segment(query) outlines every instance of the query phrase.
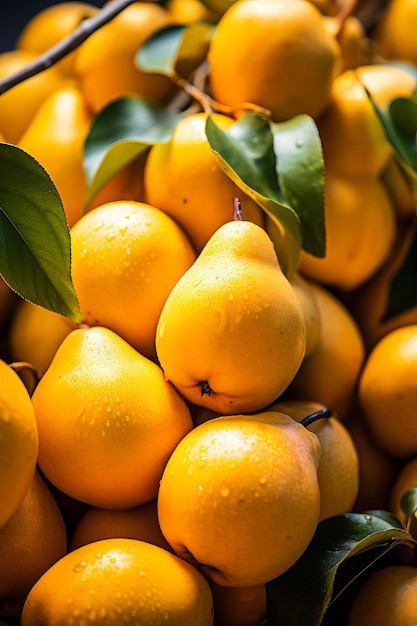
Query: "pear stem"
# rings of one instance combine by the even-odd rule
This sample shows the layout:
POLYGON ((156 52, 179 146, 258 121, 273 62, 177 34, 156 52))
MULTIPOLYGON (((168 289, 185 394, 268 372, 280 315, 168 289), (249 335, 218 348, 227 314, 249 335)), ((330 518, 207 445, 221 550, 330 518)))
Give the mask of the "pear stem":
POLYGON ((243 216, 242 212, 241 203, 238 197, 235 197, 233 201, 233 220, 238 221, 243 221, 243 216))
MULTIPOLYGON (((13 369, 18 375, 23 370, 29 371, 32 377, 33 381, 33 389, 36 387, 40 380, 40 376, 38 371, 32 363, 24 361, 17 361, 9 363, 9 367, 13 369)), ((28 389, 29 393, 31 391, 28 389)))
POLYGON ((333 416, 333 412, 328 408, 324 408, 311 414, 307 416, 303 419, 299 423, 306 428, 319 419, 325 418, 329 418, 333 416))

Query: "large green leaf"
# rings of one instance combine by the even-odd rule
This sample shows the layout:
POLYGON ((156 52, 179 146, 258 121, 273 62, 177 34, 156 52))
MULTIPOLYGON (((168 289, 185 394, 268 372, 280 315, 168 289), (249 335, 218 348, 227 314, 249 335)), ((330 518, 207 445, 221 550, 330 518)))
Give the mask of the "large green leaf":
POLYGON ((277 168, 280 186, 288 203, 297 214, 300 219, 303 249, 313 255, 319 257, 324 257, 326 244, 324 196, 324 164, 321 143, 317 127, 313 119, 307 115, 299 115, 287 121, 273 124, 274 148, 277 160, 277 168))
POLYGON ((103 109, 94 119, 85 144, 84 155, 84 164, 88 181, 86 204, 87 208, 92 200, 104 185, 122 168, 145 152, 155 143, 168 141, 179 120, 184 114, 178 113, 171 108, 153 104, 139 97, 126 97, 113 102, 103 109))
POLYGON ((247 112, 240 119, 225 130, 216 124, 214 115, 207 116, 206 131, 208 141, 222 168, 238 187, 257 202, 265 212, 268 223, 268 231, 274 243, 279 261, 285 274, 289 275, 298 267, 301 248, 301 231, 300 220, 293 208, 287 203, 279 186, 273 133, 269 121, 262 115, 256 112, 247 112))
POLYGON ((0 273, 4 279, 21 297, 52 311, 63 315, 77 323, 83 322, 77 297, 71 279, 71 251, 69 230, 61 199, 48 174, 34 158, 16 146, 3 143, 0 146, 0 273))
POLYGON ((141 46, 136 56, 136 63, 141 70, 148 72, 162 74, 174 78, 178 76, 186 78, 205 60, 214 28, 212 24, 196 21, 186 25, 171 25, 156 32, 141 46))
POLYGON ((349 572, 350 578, 345 585, 355 580, 360 573, 373 565, 397 545, 414 542, 410 534, 397 523, 395 519, 368 513, 360 514, 351 513, 326 519, 318 525, 316 533, 306 551, 292 568, 276 579, 267 584, 268 622, 270 626, 305 626, 307 617, 309 626, 320 626, 332 600, 336 576, 340 567, 348 563, 352 566, 349 572))

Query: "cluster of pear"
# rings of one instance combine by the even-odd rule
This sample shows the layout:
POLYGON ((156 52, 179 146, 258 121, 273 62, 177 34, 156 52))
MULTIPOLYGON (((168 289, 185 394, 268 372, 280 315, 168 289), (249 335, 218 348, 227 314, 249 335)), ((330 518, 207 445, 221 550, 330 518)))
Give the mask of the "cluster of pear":
MULTIPOLYGON (((416 202, 366 92, 384 110, 392 99, 411 96, 416 89, 414 38, 402 35, 417 15, 417 2, 393 0, 371 34, 359 17, 370 3, 358 3, 358 14, 344 15, 344 2, 297 0, 238 0, 231 3, 172 0, 166 5, 135 1, 59 62, 0 96, 0 138, 25 150, 45 167, 61 196, 70 231, 73 282, 85 323, 80 325, 20 298, 2 283, 3 354, 0 369, 0 619, 25 626, 101 624, 168 624, 177 626, 258 626, 268 623, 266 584, 289 570, 305 552, 320 522, 344 513, 386 508, 407 524, 399 504, 403 491, 417 483, 416 373, 417 367, 417 308, 383 321, 391 279, 407 252, 415 223, 416 202), (107 183, 85 212, 87 185, 83 149, 94 118, 112 101, 132 94, 163 105, 179 90, 169 77, 143 72, 134 63, 135 52, 152 33, 165 26, 198 20, 215 24, 207 56, 210 94, 217 126, 228 130, 244 110, 255 107, 277 123, 305 113, 315 121, 322 144, 325 176, 326 255, 321 259, 302 250, 298 268, 288 275, 283 272, 260 205, 224 172, 206 137, 207 111, 195 107, 180 119, 169 141, 155 144, 107 183)), ((100 10, 86 3, 62 2, 36 15, 23 31, 14 50, 0 55, 0 79, 27 65, 100 10)), ((400 590, 417 585, 417 567, 398 563, 364 584, 352 608, 349 625, 398 623, 400 590)))

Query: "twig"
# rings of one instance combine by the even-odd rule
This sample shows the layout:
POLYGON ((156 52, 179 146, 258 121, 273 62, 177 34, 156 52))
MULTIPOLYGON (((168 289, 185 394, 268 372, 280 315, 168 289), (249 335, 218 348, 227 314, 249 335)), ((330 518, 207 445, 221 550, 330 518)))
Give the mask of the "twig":
POLYGON ((78 28, 43 54, 38 57, 32 62, 19 71, 10 76, 6 77, 0 81, 0 95, 27 79, 47 69, 59 61, 82 44, 90 35, 113 19, 113 18, 136 0, 113 0, 103 8, 93 17, 83 20, 78 28))

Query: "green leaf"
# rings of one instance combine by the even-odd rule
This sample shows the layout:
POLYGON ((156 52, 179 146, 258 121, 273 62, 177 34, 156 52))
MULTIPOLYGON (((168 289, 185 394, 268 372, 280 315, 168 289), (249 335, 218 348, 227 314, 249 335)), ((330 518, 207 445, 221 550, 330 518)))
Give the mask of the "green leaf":
POLYGON ((301 247, 301 233, 300 220, 293 208, 288 205, 279 186, 274 148, 274 139, 269 121, 261 114, 254 112, 247 112, 225 131, 216 124, 214 115, 207 116, 206 131, 208 141, 221 166, 226 173, 236 184, 243 191, 262 207, 266 215, 268 231, 274 243, 278 258, 284 273, 289 276, 298 266, 301 247))
POLYGON ((87 207, 102 188, 118 171, 145 152, 155 143, 168 141, 179 120, 184 114, 178 113, 169 108, 153 104, 139 97, 126 97, 113 102, 103 109, 95 118, 90 129, 84 148, 84 166, 87 174, 88 184, 86 203, 87 207))
MULTIPOLYGON (((363 86, 383 127, 385 134, 393 149, 399 163, 411 184, 415 193, 417 194, 417 145, 416 141, 417 121, 417 92, 407 98, 398 98, 391 101, 385 109, 377 105, 369 91, 363 86)), ((392 63, 392 65, 398 65, 410 73, 417 81, 417 68, 407 63, 392 63)))
POLYGON ((179 75, 186 78, 205 60, 214 28, 212 24, 197 21, 186 25, 174 25, 166 27, 156 32, 141 46, 135 58, 137 66, 143 71, 165 75, 174 78, 179 75))
POLYGON ((23 150, 13 145, 0 143, 0 272, 6 283, 23 298, 66 317, 77 323, 82 323, 82 316, 71 278, 71 250, 69 229, 61 199, 48 174, 37 161, 23 150))
POLYGON ((389 287, 387 302, 385 311, 382 320, 386 321, 408 310, 417 306, 417 230, 415 230, 408 249, 407 253, 401 266, 392 277, 389 287))
POLYGON ((324 195, 324 164, 321 143, 317 127, 313 119, 307 115, 299 115, 285 122, 273 124, 272 130, 274 139, 274 147, 277 160, 277 169, 280 186, 288 204, 294 209, 300 219, 303 249, 313 255, 319 257, 324 257, 326 245, 324 195))
POLYGON ((309 626, 320 626, 332 600, 336 576, 339 568, 349 560, 353 565, 357 560, 352 558, 362 555, 358 561, 359 567, 351 569, 349 583, 354 581, 361 572, 373 565, 390 550, 401 543, 413 542, 411 535, 405 530, 376 515, 351 513, 330 518, 320 523, 312 540, 306 551, 292 568, 279 577, 267 584, 267 597, 269 626, 305 626, 307 615, 309 626))
POLYGON ((401 498, 401 507, 407 518, 408 519, 414 518, 417 511, 417 487, 412 487, 403 494, 401 498))

